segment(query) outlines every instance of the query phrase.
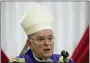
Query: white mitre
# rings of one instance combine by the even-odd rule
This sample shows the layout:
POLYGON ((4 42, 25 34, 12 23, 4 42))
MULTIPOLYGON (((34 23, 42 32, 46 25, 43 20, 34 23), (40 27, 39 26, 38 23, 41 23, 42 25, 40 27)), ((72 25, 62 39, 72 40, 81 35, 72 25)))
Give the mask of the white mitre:
POLYGON ((53 16, 52 15, 46 8, 46 7, 40 4, 35 4, 37 5, 33 6, 33 8, 31 8, 29 12, 25 14, 21 21, 21 25, 28 36, 29 35, 39 31, 46 29, 52 29, 53 16))

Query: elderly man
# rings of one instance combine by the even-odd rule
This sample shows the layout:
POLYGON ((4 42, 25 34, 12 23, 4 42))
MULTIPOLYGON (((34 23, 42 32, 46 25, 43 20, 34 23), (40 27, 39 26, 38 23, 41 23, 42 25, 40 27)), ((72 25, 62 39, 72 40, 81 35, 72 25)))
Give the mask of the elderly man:
MULTIPOLYGON (((42 62, 56 62, 58 63, 59 61, 59 59, 61 56, 57 54, 53 54, 54 44, 54 38, 52 29, 53 17, 51 13, 43 6, 39 4, 37 4, 31 9, 30 10, 26 15, 25 13, 25 15, 21 21, 22 21, 21 24, 28 37, 27 42, 29 48, 27 52, 23 55, 21 55, 17 57, 10 61, 11 62, 16 62, 14 61, 19 62, 33 63, 42 62)), ((71 62, 73 61, 68 59, 68 62, 71 63, 73 63, 71 62)), ((60 61, 62 61, 64 63, 64 62, 61 58, 60 61)))

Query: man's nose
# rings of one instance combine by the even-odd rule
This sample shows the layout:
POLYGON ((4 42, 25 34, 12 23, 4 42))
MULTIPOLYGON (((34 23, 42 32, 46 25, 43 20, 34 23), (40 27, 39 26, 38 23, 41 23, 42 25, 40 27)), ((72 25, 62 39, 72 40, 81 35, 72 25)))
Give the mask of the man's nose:
POLYGON ((48 39, 46 37, 45 41, 45 45, 49 45, 50 43, 48 39))

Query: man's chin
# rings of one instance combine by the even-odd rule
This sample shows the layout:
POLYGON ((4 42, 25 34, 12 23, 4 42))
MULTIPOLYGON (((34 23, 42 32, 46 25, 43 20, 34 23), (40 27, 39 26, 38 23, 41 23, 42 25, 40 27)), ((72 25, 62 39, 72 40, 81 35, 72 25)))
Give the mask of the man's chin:
POLYGON ((51 57, 53 55, 51 54, 45 54, 44 57, 46 59, 51 57))

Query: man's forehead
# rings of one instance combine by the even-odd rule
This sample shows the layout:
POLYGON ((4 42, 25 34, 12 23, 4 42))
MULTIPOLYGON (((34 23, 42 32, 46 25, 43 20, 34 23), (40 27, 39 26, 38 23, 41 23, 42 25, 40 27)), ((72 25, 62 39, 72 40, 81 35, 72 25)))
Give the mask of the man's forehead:
POLYGON ((42 30, 33 34, 34 35, 38 36, 42 36, 53 35, 53 33, 51 29, 44 29, 46 30, 42 30))

